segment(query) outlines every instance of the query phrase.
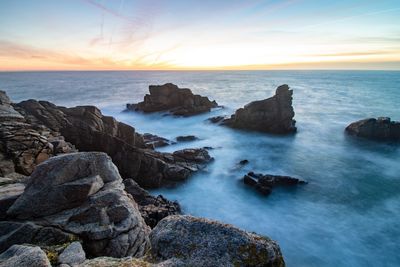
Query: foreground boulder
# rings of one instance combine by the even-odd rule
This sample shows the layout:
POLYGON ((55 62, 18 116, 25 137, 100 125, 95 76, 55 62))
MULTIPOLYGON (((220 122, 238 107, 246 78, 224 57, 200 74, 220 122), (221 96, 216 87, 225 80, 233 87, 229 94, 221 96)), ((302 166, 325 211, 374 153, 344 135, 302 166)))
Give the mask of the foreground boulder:
POLYGON ((150 85, 149 90, 150 94, 145 94, 144 101, 136 104, 127 104, 127 110, 150 112, 169 111, 172 115, 183 116, 189 116, 207 112, 219 105, 215 101, 211 101, 206 97, 193 94, 190 89, 184 88, 180 88, 172 83, 168 83, 163 85, 150 85))
POLYGON ((274 96, 267 99, 252 102, 237 110, 230 118, 224 119, 220 116, 208 119, 212 122, 218 123, 219 122, 224 125, 234 128, 277 134, 287 134, 296 132, 295 121, 293 118, 295 114, 292 105, 292 98, 293 90, 289 90, 289 85, 282 85, 277 88, 274 96))
POLYGON ((366 119, 354 122, 347 126, 345 130, 348 134, 356 136, 373 140, 392 141, 400 141, 400 122, 395 121, 391 121, 391 119, 387 117, 380 117, 376 119, 372 118, 366 119))
POLYGON ((137 205, 124 190, 121 178, 116 167, 106 154, 98 152, 83 152, 68 154, 51 158, 38 166, 32 174, 24 192, 8 210, 8 215, 13 218, 33 221, 44 226, 55 227, 65 232, 72 233, 82 239, 86 252, 93 256, 111 256, 115 257, 134 256, 143 256, 148 246, 148 234, 149 230, 140 214, 137 205))
POLYGON ((178 257, 184 263, 182 266, 270 266, 276 266, 283 267, 285 264, 278 244, 270 239, 246 232, 232 226, 215 221, 187 216, 181 216, 175 215, 166 218, 159 222, 150 235, 153 257, 160 261, 178 257))
POLYGON ((3 267, 52 267, 44 251, 41 250, 40 247, 21 245, 13 245, 6 251, 0 254, 0 266, 3 267))
POLYGON ((254 187, 257 191, 264 195, 269 195, 274 187, 279 186, 289 186, 301 184, 305 184, 307 182, 302 180, 288 176, 270 175, 257 174, 250 172, 243 177, 244 184, 254 187))
POLYGON ((176 215, 181 213, 181 208, 178 202, 173 202, 168 200, 161 195, 155 197, 151 195, 145 190, 138 185, 134 180, 130 179, 125 179, 124 182, 125 186, 125 190, 131 195, 139 206, 139 210, 147 225, 148 225, 152 228, 154 228, 160 220, 170 215, 176 215))

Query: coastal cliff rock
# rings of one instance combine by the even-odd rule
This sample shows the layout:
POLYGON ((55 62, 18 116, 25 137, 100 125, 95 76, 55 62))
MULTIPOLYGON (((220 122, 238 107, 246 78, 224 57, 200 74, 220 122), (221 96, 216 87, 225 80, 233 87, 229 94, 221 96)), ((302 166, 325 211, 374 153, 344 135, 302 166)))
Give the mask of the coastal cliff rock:
POLYGON ((98 152, 80 152, 54 157, 37 166, 32 174, 24 192, 9 209, 7 213, 10 217, 22 220, 31 220, 42 226, 55 227, 65 232, 72 233, 82 239, 86 252, 93 256, 111 256, 115 257, 134 256, 143 256, 149 244, 148 239, 149 229, 142 218, 136 204, 124 190, 124 185, 116 167, 106 154, 98 152))
POLYGON ((59 132, 64 136, 66 140, 72 143, 81 151, 99 151, 107 153, 112 159, 117 166, 122 177, 128 177, 133 179, 143 187, 159 187, 166 184, 174 183, 187 179, 191 173, 201 169, 212 159, 204 149, 185 150, 186 155, 180 152, 171 154, 169 153, 161 153, 147 148, 142 135, 138 134, 133 127, 117 121, 113 117, 103 116, 100 110, 93 106, 82 106, 71 108, 59 107, 49 102, 45 101, 28 100, 14 105, 27 119, 27 121, 33 125, 44 125, 54 131, 59 132), (203 156, 203 160, 201 163, 199 157, 193 158, 194 154, 203 156))
POLYGON ((348 134, 356 136, 373 140, 378 140, 386 141, 384 140, 393 141, 400 141, 400 122, 395 121, 391 121, 391 119, 387 117, 380 117, 376 119, 372 118, 366 119, 354 122, 347 126, 345 130, 348 134))
POLYGON ((206 97, 193 94, 190 89, 185 88, 181 88, 171 83, 167 83, 163 85, 150 85, 149 90, 150 94, 145 94, 144 101, 136 104, 127 104, 127 110, 150 112, 169 111, 172 115, 183 116, 189 116, 207 112, 219 105, 215 101, 211 101, 206 97))
POLYGON ((125 191, 129 193, 133 198, 138 205, 139 206, 139 210, 147 225, 148 225, 152 228, 154 228, 160 220, 170 215, 176 215, 181 213, 181 208, 178 202, 173 202, 168 200, 161 195, 155 197, 151 195, 145 190, 138 185, 134 180, 130 179, 126 179, 123 181, 125 186, 125 191))
POLYGON ((279 186, 290 186, 307 183, 307 182, 299 179, 287 176, 273 175, 269 175, 257 174, 250 172, 243 177, 244 184, 254 187, 257 191, 264 195, 269 195, 274 187, 279 186))
POLYGON ((183 266, 275 266, 283 267, 285 264, 279 247, 277 243, 271 239, 246 232, 232 226, 215 221, 190 216, 174 215, 161 220, 151 233, 150 237, 152 248, 152 254, 156 259, 161 261, 173 258, 178 258, 183 262, 183 266))
POLYGON ((293 118, 295 114, 292 105, 292 97, 293 91, 289 90, 289 86, 285 84, 278 87, 274 96, 267 99, 252 102, 239 109, 229 118, 224 119, 224 118, 220 116, 208 119, 212 122, 219 123, 234 128, 250 130, 276 134, 287 134, 296 132, 295 121, 293 118))

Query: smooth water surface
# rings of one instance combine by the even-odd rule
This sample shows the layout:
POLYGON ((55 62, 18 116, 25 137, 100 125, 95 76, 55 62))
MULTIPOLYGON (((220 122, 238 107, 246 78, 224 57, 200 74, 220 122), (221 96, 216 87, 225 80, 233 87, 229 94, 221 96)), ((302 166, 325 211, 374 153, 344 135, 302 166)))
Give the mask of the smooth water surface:
POLYGON ((104 114, 111 115, 135 127, 141 133, 150 132, 172 139, 179 135, 194 134, 201 140, 166 147, 161 151, 173 151, 181 148, 210 146, 216 148, 210 151, 215 160, 204 172, 194 175, 186 182, 175 188, 154 190, 180 202, 186 214, 222 220, 250 231, 269 236, 279 242, 288 266, 400 266, 400 145, 386 143, 376 143, 347 137, 343 131, 350 122, 369 117, 387 116, 400 121, 400 72, 362 71, 222 71, 177 72, 40 72, 0 73, 0 89, 6 90, 15 102, 30 98, 49 100, 59 105, 71 106, 92 104, 101 107, 104 114), (288 83, 294 91, 294 106, 298 130, 297 135, 284 137, 234 130, 208 123, 206 119, 212 116, 231 113, 248 102, 272 96, 277 85, 288 83), (210 113, 189 118, 176 118, 159 114, 144 115, 139 113, 122 112, 126 103, 140 101, 148 90, 148 84, 160 84, 171 82, 216 100, 226 109, 216 109, 210 113), (309 183, 303 186, 275 189, 269 197, 263 197, 241 183, 240 178, 248 171, 289 175, 306 179, 309 183), (242 169, 237 169, 237 163, 245 158, 251 162, 242 169))

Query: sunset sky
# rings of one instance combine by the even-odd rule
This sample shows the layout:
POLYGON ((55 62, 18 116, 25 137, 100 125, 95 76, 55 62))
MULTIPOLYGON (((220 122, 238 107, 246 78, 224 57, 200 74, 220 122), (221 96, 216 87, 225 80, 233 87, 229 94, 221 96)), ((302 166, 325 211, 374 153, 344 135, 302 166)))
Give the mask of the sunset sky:
POLYGON ((400 69, 400 0, 386 1, 327 1, 317 0, 259 1, 213 0, 191 1, 145 0, 141 1, 125 0, 0 0, 0 70, 104 70, 199 69, 400 69))

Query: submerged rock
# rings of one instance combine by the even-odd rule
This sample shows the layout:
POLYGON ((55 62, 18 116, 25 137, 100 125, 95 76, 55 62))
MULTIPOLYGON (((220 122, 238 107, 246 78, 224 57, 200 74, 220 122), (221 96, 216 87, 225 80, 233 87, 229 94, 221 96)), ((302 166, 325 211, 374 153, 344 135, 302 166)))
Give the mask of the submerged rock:
POLYGON ((267 99, 252 102, 237 110, 230 118, 224 119, 225 118, 220 116, 218 117, 210 118, 210 122, 221 122, 221 124, 234 128, 257 131, 275 134, 287 134, 296 132, 295 121, 293 118, 295 114, 292 105, 292 97, 293 91, 289 90, 289 86, 285 84, 278 87, 274 96, 267 99))
POLYGON ((125 179, 124 182, 126 191, 131 194, 134 199, 139 206, 139 210, 147 225, 148 225, 152 228, 154 228, 160 220, 170 215, 176 215, 181 213, 181 208, 178 202, 174 201, 174 202, 168 200, 161 195, 155 197, 151 195, 145 190, 138 185, 134 180, 130 179, 125 179))
POLYGON ((6 251, 0 254, 0 266, 3 267, 52 267, 44 251, 40 249, 40 247, 31 246, 23 245, 13 245, 6 251))
POLYGON ((165 138, 155 135, 148 133, 146 133, 142 135, 144 143, 146 148, 154 149, 158 147, 162 147, 170 145, 175 143, 165 138))
POLYGON ((285 266, 282 254, 277 243, 269 238, 246 232, 235 227, 215 221, 188 216, 173 215, 165 218, 154 228, 150 235, 152 250, 152 255, 159 261, 177 258, 183 262, 183 266, 277 266, 281 267, 285 266))
POLYGON ((149 90, 150 94, 145 95, 144 101, 136 104, 127 104, 127 109, 136 111, 151 112, 168 111, 174 115, 183 116, 189 116, 207 112, 219 105, 215 101, 211 101, 206 97, 193 94, 190 89, 184 88, 180 88, 172 83, 168 83, 163 85, 150 85, 149 90))
POLYGON ((76 235, 82 239, 86 252, 93 256, 111 256, 115 257, 134 256, 143 256, 148 246, 148 234, 149 230, 141 216, 136 203, 126 193, 117 169, 106 154, 98 152, 80 152, 54 157, 39 165, 32 174, 24 192, 8 210, 9 215, 18 219, 33 220, 45 226, 51 226, 76 235))
POLYGON ((180 136, 176 137, 176 140, 179 142, 186 142, 198 140, 199 138, 193 135, 188 135, 186 136, 180 136))
POLYGON ((380 117, 376 119, 372 118, 366 119, 354 122, 347 126, 345 130, 348 134, 373 140, 380 140, 384 141, 385 140, 400 141, 400 122, 395 121, 391 121, 391 119, 387 117, 380 117))
POLYGON ((257 174, 250 172, 242 178, 244 183, 245 184, 253 187, 263 195, 269 195, 274 187, 279 186, 288 186, 300 184, 305 184, 306 182, 302 180, 288 176, 270 175, 257 174))

